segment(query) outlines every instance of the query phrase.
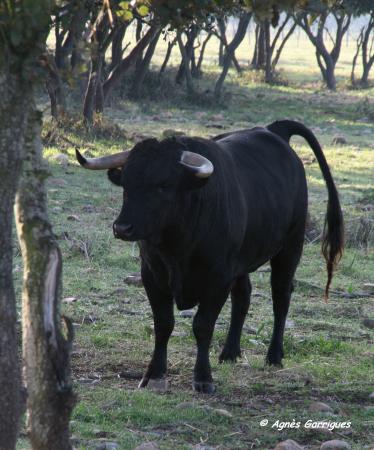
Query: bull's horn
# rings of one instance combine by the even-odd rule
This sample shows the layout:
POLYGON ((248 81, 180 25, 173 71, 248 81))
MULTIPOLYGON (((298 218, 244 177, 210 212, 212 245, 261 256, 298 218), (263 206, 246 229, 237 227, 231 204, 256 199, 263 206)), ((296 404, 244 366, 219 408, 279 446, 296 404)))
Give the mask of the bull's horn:
POLYGON ((196 177, 201 178, 207 178, 214 172, 214 167, 211 161, 203 156, 199 154, 193 152, 187 151, 183 151, 180 162, 183 165, 187 167, 194 172, 196 177))
POLYGON ((95 170, 99 170, 115 168, 123 166, 128 156, 129 151, 125 151, 111 155, 101 157, 93 158, 86 158, 80 153, 78 149, 76 149, 76 157, 80 165, 87 169, 95 170))

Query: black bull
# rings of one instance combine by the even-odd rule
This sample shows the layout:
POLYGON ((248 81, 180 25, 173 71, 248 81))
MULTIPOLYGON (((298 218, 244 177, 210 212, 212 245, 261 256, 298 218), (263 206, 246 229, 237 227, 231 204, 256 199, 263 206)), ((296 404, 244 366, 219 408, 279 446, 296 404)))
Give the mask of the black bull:
POLYGON ((159 141, 152 139, 141 142, 130 151, 104 158, 86 159, 77 152, 78 161, 85 167, 96 169, 109 168, 108 177, 115 184, 124 188, 123 207, 113 226, 115 236, 124 240, 140 242, 142 280, 152 308, 154 320, 155 344, 153 356, 140 384, 143 388, 150 380, 165 379, 167 368, 167 344, 174 326, 173 302, 182 310, 199 305, 193 321, 193 330, 197 343, 197 356, 194 372, 193 389, 210 394, 214 389, 209 360, 209 349, 216 319, 231 292, 231 320, 226 341, 220 355, 220 361, 234 361, 241 355, 240 336, 250 302, 251 286, 248 274, 270 260, 274 319, 274 328, 266 360, 269 364, 280 365, 283 357, 283 336, 291 295, 293 278, 302 253, 307 211, 307 187, 303 164, 289 144, 291 135, 299 135, 305 138, 315 154, 327 186, 328 202, 322 248, 327 264, 328 279, 326 289, 327 296, 334 266, 341 255, 343 244, 343 219, 336 188, 320 145, 311 131, 302 124, 292 121, 277 121, 265 128, 257 128, 224 134, 211 139, 183 137, 159 141))

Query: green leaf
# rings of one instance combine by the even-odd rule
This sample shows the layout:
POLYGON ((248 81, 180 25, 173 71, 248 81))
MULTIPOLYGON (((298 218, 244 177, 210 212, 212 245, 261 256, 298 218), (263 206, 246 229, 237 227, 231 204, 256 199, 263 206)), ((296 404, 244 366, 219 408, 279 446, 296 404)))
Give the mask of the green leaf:
POLYGON ((126 22, 132 20, 133 16, 133 15, 132 11, 128 10, 125 10, 123 9, 116 12, 116 13, 119 18, 126 22))
POLYGON ((139 15, 143 17, 147 15, 149 12, 149 8, 145 5, 143 5, 139 7, 138 10, 139 15))

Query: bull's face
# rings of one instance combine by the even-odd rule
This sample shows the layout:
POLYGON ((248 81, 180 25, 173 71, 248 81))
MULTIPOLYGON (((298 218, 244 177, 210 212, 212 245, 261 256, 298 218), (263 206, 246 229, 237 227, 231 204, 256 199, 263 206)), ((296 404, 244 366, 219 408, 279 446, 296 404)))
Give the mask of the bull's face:
MULTIPOLYGON (((126 241, 149 240, 153 242, 160 242, 162 236, 178 224, 180 217, 180 212, 186 192, 202 187, 208 180, 213 171, 213 166, 210 161, 198 154, 186 151, 184 145, 174 139, 170 139, 160 142, 154 139, 149 139, 136 145, 132 151, 128 152, 121 168, 118 167, 120 154, 112 156, 117 158, 115 162, 116 166, 108 171, 108 177, 111 182, 123 188, 123 204, 119 215, 113 224, 113 232, 115 237, 126 241)), ((77 157, 79 161, 85 168, 89 164, 96 164, 94 168, 108 168, 108 159, 105 160, 105 167, 97 167, 99 158, 92 160, 77 157)))

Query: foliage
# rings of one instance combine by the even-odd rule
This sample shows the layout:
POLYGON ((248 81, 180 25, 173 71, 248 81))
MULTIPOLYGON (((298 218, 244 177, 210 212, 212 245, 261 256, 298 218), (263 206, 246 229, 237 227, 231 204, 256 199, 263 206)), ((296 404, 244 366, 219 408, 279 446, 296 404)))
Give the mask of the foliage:
POLYGON ((26 60, 31 60, 35 55, 41 51, 41 47, 45 41, 51 21, 50 13, 54 2, 53 0, 0 0, 0 49, 8 48, 21 59, 26 60))

